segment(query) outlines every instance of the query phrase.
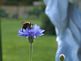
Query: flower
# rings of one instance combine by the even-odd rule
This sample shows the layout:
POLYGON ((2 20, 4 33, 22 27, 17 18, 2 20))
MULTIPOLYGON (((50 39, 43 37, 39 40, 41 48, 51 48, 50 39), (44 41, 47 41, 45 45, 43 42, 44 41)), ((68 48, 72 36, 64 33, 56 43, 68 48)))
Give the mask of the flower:
POLYGON ((41 26, 36 25, 36 24, 32 26, 33 25, 29 22, 25 22, 25 24, 24 22, 22 28, 18 31, 18 35, 21 36, 28 37, 28 40, 30 44, 30 61, 32 61, 32 50, 33 44, 32 46, 33 40, 33 39, 39 36, 42 36, 44 31, 44 30, 39 27, 41 26))
POLYGON ((34 25, 30 28, 25 28, 27 29, 21 28, 18 32, 19 37, 20 36, 31 37, 35 38, 39 36, 42 36, 44 31, 44 30, 41 29, 40 26, 39 26, 36 24, 34 25))

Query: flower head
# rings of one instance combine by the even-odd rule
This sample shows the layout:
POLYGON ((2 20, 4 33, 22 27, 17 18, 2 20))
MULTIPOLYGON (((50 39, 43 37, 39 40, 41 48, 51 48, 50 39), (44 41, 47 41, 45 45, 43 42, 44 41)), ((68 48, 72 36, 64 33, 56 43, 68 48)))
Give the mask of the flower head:
POLYGON ((35 38, 39 36, 42 36, 44 31, 44 30, 41 29, 40 26, 39 26, 35 24, 36 25, 31 26, 33 27, 28 27, 24 26, 26 27, 20 29, 18 33, 19 36, 31 37, 35 38))

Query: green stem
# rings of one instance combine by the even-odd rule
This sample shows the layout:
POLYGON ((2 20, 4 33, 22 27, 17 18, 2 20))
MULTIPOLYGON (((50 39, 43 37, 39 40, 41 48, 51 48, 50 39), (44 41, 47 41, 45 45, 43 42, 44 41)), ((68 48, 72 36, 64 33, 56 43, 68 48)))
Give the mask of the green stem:
POLYGON ((32 61, 32 57, 33 53, 32 55, 33 51, 33 37, 32 36, 28 37, 28 39, 30 44, 30 48, 29 51, 30 49, 29 54, 29 61, 32 61))
POLYGON ((29 61, 32 61, 32 59, 33 47, 32 43, 30 43, 30 49, 29 53, 30 51, 29 56, 30 54, 29 58, 29 61))

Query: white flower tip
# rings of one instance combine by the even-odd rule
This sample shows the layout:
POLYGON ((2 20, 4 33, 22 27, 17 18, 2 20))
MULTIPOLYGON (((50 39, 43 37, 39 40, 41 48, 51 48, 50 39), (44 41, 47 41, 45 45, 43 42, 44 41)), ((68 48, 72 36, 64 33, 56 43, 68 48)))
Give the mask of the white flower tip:
POLYGON ((42 32, 45 32, 45 30, 42 30, 42 32))
POLYGON ((36 36, 33 37, 36 38, 36 36))

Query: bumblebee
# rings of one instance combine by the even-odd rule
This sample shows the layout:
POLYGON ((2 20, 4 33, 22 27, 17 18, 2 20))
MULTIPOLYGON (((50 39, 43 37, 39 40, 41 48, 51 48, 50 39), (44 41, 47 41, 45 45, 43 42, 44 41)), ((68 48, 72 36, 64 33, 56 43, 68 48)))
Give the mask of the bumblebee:
POLYGON ((32 26, 31 22, 24 22, 22 28, 24 29, 28 28, 31 29, 32 27, 32 26))

